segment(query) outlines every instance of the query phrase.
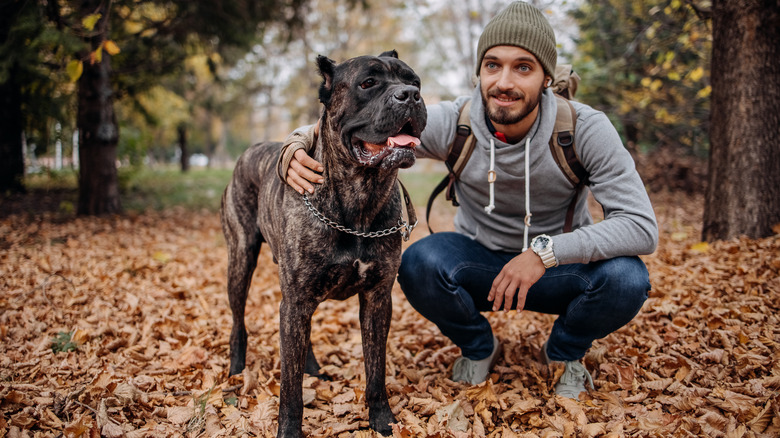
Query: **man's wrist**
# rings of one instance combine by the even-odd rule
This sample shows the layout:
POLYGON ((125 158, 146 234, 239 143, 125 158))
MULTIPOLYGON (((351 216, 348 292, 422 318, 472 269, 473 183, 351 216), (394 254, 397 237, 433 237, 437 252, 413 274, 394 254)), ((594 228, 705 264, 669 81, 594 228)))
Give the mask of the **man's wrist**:
POLYGON ((546 269, 553 267, 558 266, 558 261, 553 250, 553 242, 551 237, 544 234, 542 234, 535 237, 531 242, 531 248, 537 256, 539 256, 543 264, 546 269))

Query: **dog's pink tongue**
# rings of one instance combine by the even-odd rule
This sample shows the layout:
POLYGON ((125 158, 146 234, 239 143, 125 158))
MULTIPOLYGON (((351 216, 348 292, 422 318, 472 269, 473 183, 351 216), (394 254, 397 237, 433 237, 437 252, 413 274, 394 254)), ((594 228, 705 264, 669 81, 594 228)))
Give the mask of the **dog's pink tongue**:
POLYGON ((387 146, 392 147, 399 146, 416 147, 421 143, 419 138, 415 137, 405 134, 401 134, 396 136, 388 138, 387 142, 387 146))

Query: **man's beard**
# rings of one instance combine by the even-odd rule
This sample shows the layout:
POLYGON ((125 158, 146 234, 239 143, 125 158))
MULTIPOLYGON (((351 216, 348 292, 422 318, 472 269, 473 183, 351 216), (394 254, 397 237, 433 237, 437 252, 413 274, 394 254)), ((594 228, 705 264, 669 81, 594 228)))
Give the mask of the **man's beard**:
POLYGON ((519 122, 527 116, 536 108, 539 103, 545 87, 540 87, 539 92, 530 100, 526 100, 526 95, 521 92, 510 91, 506 92, 501 92, 495 89, 486 91, 488 96, 482 93, 483 106, 489 118, 493 123, 501 125, 511 125, 519 122), (497 97, 502 95, 511 99, 516 99, 525 103, 519 109, 514 111, 505 107, 498 107, 493 109, 488 106, 488 101, 487 97, 497 97))

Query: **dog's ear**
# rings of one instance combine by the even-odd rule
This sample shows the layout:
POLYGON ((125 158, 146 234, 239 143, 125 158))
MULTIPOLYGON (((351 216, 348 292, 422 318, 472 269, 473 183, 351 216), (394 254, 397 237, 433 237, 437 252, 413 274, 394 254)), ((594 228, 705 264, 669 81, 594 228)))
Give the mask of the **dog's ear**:
POLYGON ((317 63, 320 75, 324 78, 319 90, 319 100, 325 105, 330 99, 332 93, 333 81, 336 62, 325 56, 318 55, 317 59, 317 63))
POLYGON ((394 50, 386 51, 384 52, 379 55, 379 57, 392 57, 398 59, 398 55, 397 51, 393 49, 394 50))

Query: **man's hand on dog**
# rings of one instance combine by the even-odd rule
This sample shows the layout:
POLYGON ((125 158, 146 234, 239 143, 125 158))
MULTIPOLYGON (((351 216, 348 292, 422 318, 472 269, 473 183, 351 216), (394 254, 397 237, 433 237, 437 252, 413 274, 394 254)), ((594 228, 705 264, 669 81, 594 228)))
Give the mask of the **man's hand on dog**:
POLYGON ((324 180, 320 173, 324 171, 322 164, 310 157, 304 149, 298 149, 294 154, 291 160, 288 168, 286 182, 298 192, 303 194, 304 190, 309 193, 313 193, 314 189, 313 183, 321 184, 324 180))

